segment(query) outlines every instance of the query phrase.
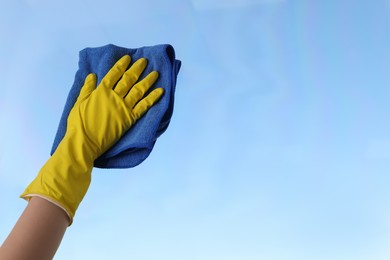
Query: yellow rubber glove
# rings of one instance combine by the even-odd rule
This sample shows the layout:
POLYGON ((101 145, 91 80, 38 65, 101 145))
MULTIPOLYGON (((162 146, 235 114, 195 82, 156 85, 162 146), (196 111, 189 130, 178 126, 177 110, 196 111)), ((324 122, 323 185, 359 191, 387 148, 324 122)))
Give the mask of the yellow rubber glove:
POLYGON ((158 88, 149 93, 144 99, 145 94, 158 78, 158 73, 154 71, 148 74, 145 78, 138 82, 137 81, 147 64, 147 60, 143 58, 139 59, 126 71, 132 59, 126 54, 114 65, 101 81, 100 85, 96 88, 96 78, 95 74, 89 74, 86 78, 77 100, 68 117, 66 134, 54 153, 41 169, 37 177, 33 180, 22 194, 21 197, 28 200, 33 196, 38 196, 48 200, 60 207, 68 214, 71 226, 75 212, 87 191, 91 180, 91 174, 93 166, 95 160, 121 138, 121 137, 152 105, 156 103, 163 93, 163 88, 158 88))

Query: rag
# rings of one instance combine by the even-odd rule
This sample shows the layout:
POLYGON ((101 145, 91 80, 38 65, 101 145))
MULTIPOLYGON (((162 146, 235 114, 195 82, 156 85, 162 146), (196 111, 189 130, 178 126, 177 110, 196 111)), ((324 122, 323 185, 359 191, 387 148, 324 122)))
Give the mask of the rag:
POLYGON ((164 94, 159 102, 152 107, 148 111, 129 131, 124 134, 118 142, 98 158, 94 161, 94 166, 100 168, 130 168, 138 165, 146 159, 151 152, 158 137, 166 131, 172 117, 177 76, 181 66, 181 60, 176 60, 174 48, 168 44, 163 44, 132 49, 120 47, 112 44, 109 44, 101 47, 87 48, 80 51, 79 56, 79 67, 76 73, 74 83, 69 92, 54 141, 52 146, 51 155, 54 153, 65 134, 67 125, 67 118, 79 95, 81 89, 88 74, 93 73, 97 75, 97 85, 119 58, 125 55, 131 56, 132 62, 145 57, 148 61, 148 65, 141 76, 141 78, 153 71, 158 71, 159 76, 153 87, 148 91, 151 91, 156 88, 164 88, 164 94))

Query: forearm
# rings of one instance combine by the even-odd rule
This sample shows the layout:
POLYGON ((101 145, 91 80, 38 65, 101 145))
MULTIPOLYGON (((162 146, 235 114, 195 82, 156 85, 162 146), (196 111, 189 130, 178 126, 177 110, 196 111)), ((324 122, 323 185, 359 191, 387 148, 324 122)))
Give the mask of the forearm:
POLYGON ((57 250, 69 223, 69 219, 66 213, 62 209, 50 202, 40 197, 32 197, 24 211, 11 232, 0 248, 0 259, 4 260, 45 259, 52 259, 56 251, 57 250))
POLYGON ((68 225, 72 224, 73 218, 78 207, 86 193, 90 184, 94 158, 91 157, 92 151, 85 142, 80 141, 80 132, 72 131, 68 131, 55 152, 43 166, 34 180, 28 186, 20 196, 28 201, 30 197, 36 196, 40 196, 47 199, 62 208, 69 216, 69 221, 68 225))

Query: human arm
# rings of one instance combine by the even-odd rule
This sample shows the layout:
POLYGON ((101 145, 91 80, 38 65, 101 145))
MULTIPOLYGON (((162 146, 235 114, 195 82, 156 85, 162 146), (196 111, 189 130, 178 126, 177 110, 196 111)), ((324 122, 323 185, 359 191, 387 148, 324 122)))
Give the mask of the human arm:
POLYGON ((95 74, 89 74, 86 78, 77 100, 68 117, 66 134, 54 153, 41 169, 36 177, 28 186, 21 196, 29 202, 24 212, 0 250, 0 259, 20 259, 15 257, 19 254, 18 249, 22 248, 30 259, 52 259, 44 257, 55 254, 67 226, 71 225, 75 213, 89 186, 94 161, 120 139, 123 134, 163 95, 163 88, 153 89, 145 98, 144 95, 157 79, 158 74, 155 70, 139 81, 138 80, 147 64, 146 59, 139 59, 127 70, 131 60, 130 56, 125 55, 115 64, 102 80, 98 87, 96 87, 97 80, 95 74), (46 252, 40 252, 35 248, 43 248, 46 252), (65 213, 66 224, 64 229, 63 217, 65 213), (50 219, 47 224, 42 220, 50 219), (42 237, 46 239, 36 239, 42 237), (7 258, 3 255, 7 254, 7 258))
POLYGON ((15 260, 48 259, 52 259, 62 239, 67 227, 68 227, 69 221, 67 214, 60 208, 47 200, 39 197, 33 197, 30 201, 9 235, 0 248, 0 260, 15 260))

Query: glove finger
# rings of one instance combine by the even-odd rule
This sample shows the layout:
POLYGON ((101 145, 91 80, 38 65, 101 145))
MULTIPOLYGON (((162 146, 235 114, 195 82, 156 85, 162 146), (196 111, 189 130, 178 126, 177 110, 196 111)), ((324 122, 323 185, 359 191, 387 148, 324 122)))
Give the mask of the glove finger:
POLYGON ((148 74, 145 78, 132 87, 129 92, 125 98, 125 102, 128 107, 133 108, 142 98, 149 89, 155 82, 157 80, 158 76, 159 75, 157 71, 152 71, 152 72, 148 74))
POLYGON ((164 89, 162 88, 157 88, 150 93, 135 106, 132 112, 134 116, 134 119, 137 120, 147 112, 149 108, 153 106, 160 98, 163 94, 164 93, 164 89))
POLYGON ((147 65, 147 60, 144 58, 140 58, 124 73, 121 79, 115 87, 114 90, 119 96, 123 98, 129 91, 131 87, 135 84, 146 67, 147 65))
POLYGON ((129 65, 131 61, 131 57, 129 55, 125 55, 120 59, 118 60, 104 77, 102 80, 100 85, 104 87, 112 89, 121 77, 126 70, 129 65))
POLYGON ((85 99, 89 97, 89 96, 96 88, 96 80, 97 82, 96 75, 93 73, 89 73, 86 78, 83 86, 80 91, 80 93, 77 99, 76 104, 78 104, 85 100, 85 99))

